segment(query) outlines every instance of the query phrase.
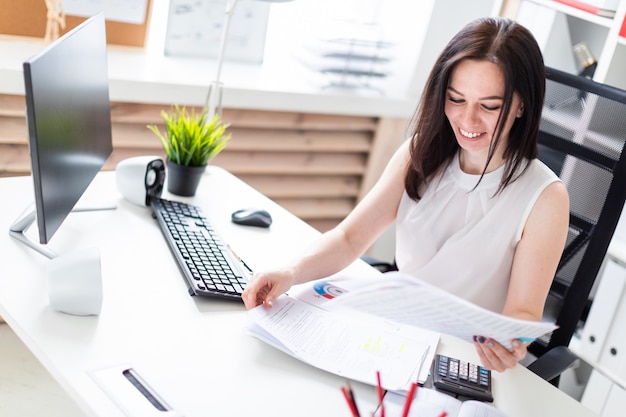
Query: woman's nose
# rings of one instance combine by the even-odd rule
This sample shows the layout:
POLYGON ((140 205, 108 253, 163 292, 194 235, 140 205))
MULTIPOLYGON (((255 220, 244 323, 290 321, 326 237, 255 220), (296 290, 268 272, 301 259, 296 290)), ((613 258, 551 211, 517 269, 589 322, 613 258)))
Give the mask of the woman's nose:
POLYGON ((464 123, 465 126, 469 127, 474 125, 478 120, 478 112, 476 108, 472 106, 466 106, 463 111, 462 119, 464 123))

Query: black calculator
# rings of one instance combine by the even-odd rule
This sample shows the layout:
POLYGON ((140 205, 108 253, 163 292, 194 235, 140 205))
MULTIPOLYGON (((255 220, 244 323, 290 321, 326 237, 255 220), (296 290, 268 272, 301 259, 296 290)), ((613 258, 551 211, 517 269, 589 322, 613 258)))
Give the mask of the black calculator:
POLYGON ((433 368, 433 385, 438 389, 461 395, 461 396, 473 399, 489 402, 493 402, 493 396, 491 390, 491 371, 479 365, 442 355, 437 354, 435 357, 433 368))

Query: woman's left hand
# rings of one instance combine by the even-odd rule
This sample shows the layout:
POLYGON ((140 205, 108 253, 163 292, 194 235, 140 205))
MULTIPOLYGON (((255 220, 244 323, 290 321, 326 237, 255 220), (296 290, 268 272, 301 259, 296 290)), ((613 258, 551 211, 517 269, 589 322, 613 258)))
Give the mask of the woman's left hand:
POLYGON ((527 352, 527 344, 515 338, 512 342, 512 349, 509 350, 499 343, 492 339, 480 336, 475 336, 473 342, 481 360, 483 366, 488 369, 501 372, 507 369, 512 368, 518 363, 518 361, 524 358, 527 352))

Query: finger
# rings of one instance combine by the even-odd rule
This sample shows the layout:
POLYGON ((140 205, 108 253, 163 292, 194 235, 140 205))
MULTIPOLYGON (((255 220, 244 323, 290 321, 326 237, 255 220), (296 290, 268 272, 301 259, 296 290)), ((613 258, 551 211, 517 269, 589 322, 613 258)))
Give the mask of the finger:
POLYGON ((483 365, 488 369, 495 370, 501 372, 513 366, 517 363, 511 352, 510 352, 495 340, 476 335, 474 344, 475 344, 483 365))
POLYGON ((485 356, 484 349, 482 343, 479 342, 475 340, 473 344, 479 356, 482 366, 490 370, 494 369, 493 365, 491 363, 486 355, 485 356))
POLYGON ((284 290, 281 289, 281 286, 276 283, 269 283, 264 287, 265 293, 263 296, 263 302, 266 306, 271 308, 276 300, 280 295, 284 293, 284 290))
POLYGON ((242 298, 247 309, 253 308, 263 303, 267 292, 265 285, 262 279, 259 279, 259 275, 255 274, 251 278, 247 285, 242 294, 242 298))
POLYGON ((498 359, 493 359, 491 360, 498 363, 498 370, 502 371, 506 369, 514 367, 517 363, 518 359, 514 351, 506 349, 503 345, 492 339, 487 339, 486 344, 490 348, 489 351, 493 353, 492 359, 494 357, 498 359))
POLYGON ((246 308, 251 309, 257 306, 256 291, 252 290, 249 285, 244 291, 242 294, 242 299, 246 308))
POLYGON ((268 274, 264 273, 260 273, 256 275, 253 288, 256 290, 256 305, 262 304, 270 308, 272 307, 276 299, 284 292, 278 282, 276 276, 271 273, 268 274))
POLYGON ((527 354, 527 350, 528 344, 523 342, 518 339, 513 339, 511 345, 512 343, 512 352, 515 357, 517 361, 521 360, 525 358, 527 354))
POLYGON ((476 350, 478 354, 482 365, 486 368, 492 370, 497 370, 497 362, 494 362, 493 355, 486 344, 487 338, 480 336, 474 336, 474 345, 476 350))

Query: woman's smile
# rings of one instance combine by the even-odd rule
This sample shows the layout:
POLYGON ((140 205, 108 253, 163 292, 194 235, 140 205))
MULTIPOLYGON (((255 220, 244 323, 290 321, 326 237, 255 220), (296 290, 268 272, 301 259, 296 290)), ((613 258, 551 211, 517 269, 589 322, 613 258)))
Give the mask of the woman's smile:
POLYGON ((459 128, 461 135, 469 139, 475 139, 482 135, 485 132, 473 132, 467 131, 462 128, 459 128))

